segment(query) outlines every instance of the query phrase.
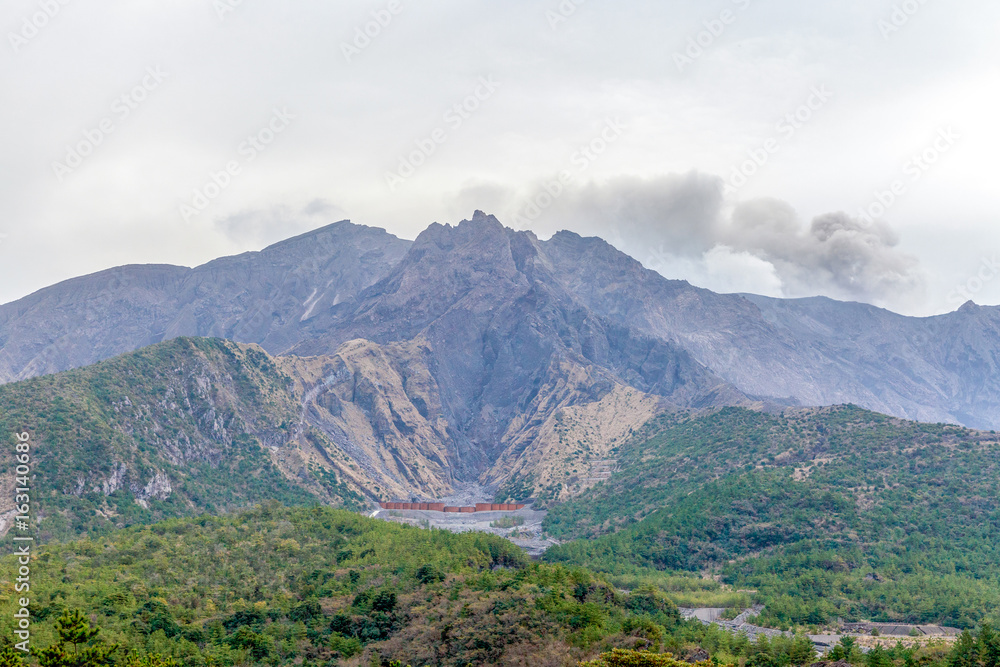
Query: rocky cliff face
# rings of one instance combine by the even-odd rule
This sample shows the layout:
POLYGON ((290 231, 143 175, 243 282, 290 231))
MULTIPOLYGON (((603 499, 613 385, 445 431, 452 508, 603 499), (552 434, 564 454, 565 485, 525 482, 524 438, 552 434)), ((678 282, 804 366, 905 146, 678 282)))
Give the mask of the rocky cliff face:
MULTIPOLYGON (((721 295, 659 276, 599 239, 562 232, 547 241, 503 227, 495 218, 480 212, 456 226, 433 224, 411 243, 378 230, 341 222, 253 253, 218 260, 194 269, 164 266, 124 267, 62 283, 0 308, 0 380, 10 381, 78 366, 180 335, 214 336, 260 345, 295 388, 282 399, 292 406, 295 424, 261 437, 275 446, 274 464, 288 480, 332 473, 331 482, 372 497, 434 497, 473 481, 523 494, 556 497, 587 485, 588 472, 628 430, 658 410, 763 402, 806 405, 850 402, 901 417, 995 428, 1000 424, 1000 309, 967 305, 955 313, 935 318, 907 318, 869 306, 822 299, 780 300, 747 295, 721 295)), ((148 480, 134 483, 143 494, 148 480)))
MULTIPOLYGON (((555 411, 566 406, 596 402, 622 384, 686 407, 746 401, 745 397, 669 341, 636 331, 592 312, 556 280, 535 236, 506 229, 495 218, 480 214, 456 227, 433 225, 416 239, 405 258, 384 278, 360 294, 351 308, 344 308, 326 329, 291 349, 292 355, 330 354, 344 339, 365 339, 383 345, 420 340, 421 364, 427 368, 437 390, 447 435, 455 450, 449 465, 457 478, 469 480, 483 475, 514 442, 526 445, 555 411)), ((497 482, 491 474, 482 482, 497 482)))

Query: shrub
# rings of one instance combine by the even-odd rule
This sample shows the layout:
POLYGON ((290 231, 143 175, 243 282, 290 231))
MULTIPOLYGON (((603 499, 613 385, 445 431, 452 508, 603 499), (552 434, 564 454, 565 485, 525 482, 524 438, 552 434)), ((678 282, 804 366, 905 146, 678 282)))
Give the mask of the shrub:
POLYGON ((349 659, 362 652, 362 644, 357 638, 351 637, 346 637, 336 634, 331 637, 329 645, 330 650, 337 654, 339 658, 349 659))
POLYGON ((425 564, 416 571, 416 580, 423 584, 430 584, 443 581, 445 579, 445 575, 437 568, 431 564, 425 564))
POLYGON ((252 657, 259 660, 268 656, 270 652, 270 643, 266 637, 255 632, 246 626, 241 626, 228 640, 229 645, 236 649, 248 649, 252 657))
POLYGON ((372 608, 373 610, 387 613, 392 612, 397 603, 397 596, 395 592, 390 590, 381 590, 372 598, 372 608))
POLYGON ((289 619, 293 621, 298 621, 307 622, 322 615, 320 605, 314 600, 310 600, 301 603, 293 607, 289 613, 289 619))
POLYGON ((263 625, 265 617, 261 611, 254 609, 248 610, 240 610, 223 620, 223 624, 227 631, 232 632, 241 627, 246 626, 258 626, 263 625))
MULTIPOLYGON (((659 654, 646 651, 640 651, 625 649, 614 649, 609 652, 603 653, 595 660, 580 663, 580 667, 693 667, 687 663, 676 659, 670 654, 659 654)), ((695 663, 694 667, 713 667, 713 663, 708 661, 695 663)))

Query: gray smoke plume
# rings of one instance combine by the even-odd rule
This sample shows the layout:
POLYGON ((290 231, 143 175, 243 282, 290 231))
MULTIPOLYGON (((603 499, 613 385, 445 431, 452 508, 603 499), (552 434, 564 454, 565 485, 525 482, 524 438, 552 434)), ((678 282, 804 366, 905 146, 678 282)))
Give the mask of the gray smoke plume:
POLYGON ((867 224, 840 212, 822 214, 806 224, 788 203, 774 199, 760 199, 731 204, 724 200, 720 178, 694 172, 648 179, 626 178, 568 188, 532 221, 530 227, 542 236, 563 228, 600 237, 670 278, 683 278, 718 291, 751 291, 786 297, 821 295, 896 307, 921 296, 925 283, 917 260, 899 250, 897 237, 884 222, 867 224))
POLYGON ((720 240, 735 249, 746 251, 774 265, 788 297, 819 293, 840 298, 848 298, 880 303, 922 290, 923 282, 917 260, 897 250, 898 238, 886 224, 878 221, 866 224, 841 212, 827 213, 814 218, 808 228, 801 224, 794 211, 787 203, 769 198, 745 202, 735 208, 720 240))

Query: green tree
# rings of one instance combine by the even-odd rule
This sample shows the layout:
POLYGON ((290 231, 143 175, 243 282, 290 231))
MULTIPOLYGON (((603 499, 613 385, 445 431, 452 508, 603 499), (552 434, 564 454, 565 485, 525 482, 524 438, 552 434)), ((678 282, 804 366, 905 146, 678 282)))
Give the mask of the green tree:
POLYGON ((869 651, 865 658, 866 667, 892 667, 894 663, 884 648, 879 644, 869 651))
POLYGON ((968 630, 964 630, 955 643, 948 657, 948 667, 978 667, 977 660, 977 651, 976 642, 968 630))
POLYGON ((983 667, 1000 667, 1000 635, 994 630, 990 624, 986 623, 983 626, 979 634, 977 644, 977 652, 983 667))
POLYGON ((94 667, 113 664, 112 656, 120 647, 116 644, 107 644, 97 638, 100 628, 92 628, 84 615, 79 609, 63 613, 56 623, 56 630, 60 638, 57 643, 36 652, 41 667, 94 667))
POLYGON ((793 665, 806 665, 814 662, 815 653, 815 649, 811 640, 807 637, 802 635, 797 635, 787 653, 793 665))
POLYGON ((249 650, 252 657, 258 660, 265 658, 270 654, 270 645, 267 637, 257 633, 246 626, 241 626, 228 640, 229 644, 236 649, 245 649, 249 650))
POLYGON ((396 607, 397 601, 397 596, 394 590, 381 590, 372 599, 372 610, 388 613, 392 611, 396 607))
POLYGON ((780 667, 778 660, 768 653, 762 652, 758 652, 746 660, 746 667, 780 667))
POLYGON ((420 583, 429 584, 445 580, 445 575, 436 567, 432 564, 426 564, 417 569, 415 577, 420 583))
POLYGON ((842 660, 849 661, 851 658, 856 646, 856 639, 848 635, 843 635, 838 644, 834 646, 828 655, 829 660, 838 661, 842 660))
POLYGON ((308 600, 292 608, 289 613, 289 618, 293 621, 299 621, 308 622, 315 618, 321 617, 322 613, 319 603, 314 600, 308 600))
MULTIPOLYGON (((693 667, 687 663, 676 659, 670 654, 658 654, 650 652, 616 648, 609 652, 603 653, 595 660, 580 663, 580 667, 693 667)), ((695 667, 711 667, 713 663, 706 661, 695 663, 695 667)))
POLYGON ((125 659, 123 663, 121 663, 122 667, 179 667, 180 663, 172 658, 165 658, 157 654, 148 654, 140 657, 137 653, 131 653, 125 659))

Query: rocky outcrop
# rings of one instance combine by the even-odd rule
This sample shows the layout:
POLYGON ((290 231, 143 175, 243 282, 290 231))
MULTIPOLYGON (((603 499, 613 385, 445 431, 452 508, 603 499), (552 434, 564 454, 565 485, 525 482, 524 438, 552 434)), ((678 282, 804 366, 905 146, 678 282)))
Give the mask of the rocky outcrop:
POLYGON ((429 498, 451 494, 456 481, 454 475, 457 453, 444 418, 436 383, 424 362, 426 345, 417 340, 407 345, 381 345, 360 339, 344 343, 333 355, 316 357, 285 357, 277 360, 283 370, 296 380, 296 391, 301 397, 300 427, 294 441, 303 450, 317 453, 316 466, 329 465, 375 498, 408 497, 415 493, 429 498))

